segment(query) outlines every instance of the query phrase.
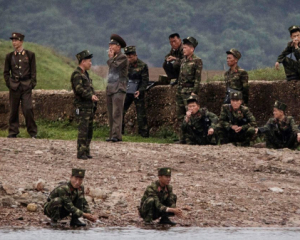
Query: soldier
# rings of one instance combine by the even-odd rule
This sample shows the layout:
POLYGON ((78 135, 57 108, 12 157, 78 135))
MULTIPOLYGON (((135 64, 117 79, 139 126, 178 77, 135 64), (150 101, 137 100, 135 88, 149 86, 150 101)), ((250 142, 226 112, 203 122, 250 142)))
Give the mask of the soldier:
POLYGON ((133 84, 133 87, 137 89, 132 93, 127 92, 124 105, 123 121, 122 128, 122 134, 124 134, 124 128, 125 126, 124 117, 126 113, 133 101, 134 101, 136 107, 138 124, 138 132, 142 137, 149 138, 149 133, 148 129, 146 112, 145 105, 145 92, 148 85, 149 79, 148 65, 139 59, 136 53, 136 46, 128 46, 123 49, 126 55, 129 62, 128 77, 129 80, 128 85, 133 84))
POLYGON ((202 145, 211 144, 215 145, 218 143, 215 129, 218 122, 218 117, 214 113, 210 112, 205 108, 200 108, 200 104, 198 102, 198 95, 192 95, 187 100, 188 107, 187 105, 188 110, 186 113, 185 119, 183 121, 182 127, 183 139, 187 144, 196 145, 202 145))
POLYGON ((178 33, 174 33, 169 36, 169 40, 171 47, 170 53, 165 56, 165 60, 163 64, 163 67, 169 79, 174 79, 178 80, 180 69, 181 60, 182 60, 184 56, 183 53, 183 46, 181 41, 180 36, 178 33))
POLYGON ((230 93, 231 104, 224 104, 221 109, 218 126, 217 125, 217 130, 219 134, 220 142, 221 144, 225 144, 231 142, 238 146, 239 142, 241 146, 249 146, 251 141, 255 135, 256 119, 246 106, 242 105, 242 101, 243 97, 241 92, 237 92, 235 93, 230 93))
POLYGON ((290 37, 292 41, 288 42, 287 46, 283 52, 279 55, 276 64, 275 62, 275 67, 278 71, 279 69, 279 64, 282 63, 284 67, 286 78, 288 81, 293 80, 299 80, 300 78, 300 61, 299 63, 300 55, 300 27, 298 26, 292 26, 288 29, 290 33, 290 37), (293 54, 296 59, 296 60, 291 59, 293 54), (286 56, 290 54, 290 57, 286 56))
POLYGON ((4 78, 7 86, 9 90, 10 112, 9 123, 9 133, 8 138, 16 138, 19 133, 19 106, 21 101, 22 110, 26 123, 27 131, 32 138, 36 138, 37 132, 37 126, 35 122, 34 117, 32 99, 32 90, 36 85, 37 82, 36 77, 36 66, 35 53, 24 49, 23 47, 24 35, 20 33, 16 33, 14 32, 10 38, 12 40, 12 44, 14 48, 14 51, 6 55, 4 70, 4 78))
POLYGON ((270 118, 264 127, 260 127, 255 129, 257 133, 265 135, 266 143, 266 147, 271 148, 279 149, 280 148, 286 148, 295 149, 299 146, 300 138, 300 131, 295 123, 293 116, 286 116, 285 112, 287 105, 277 100, 274 105, 273 112, 273 118, 270 118))
POLYGON ((175 216, 182 217, 182 210, 176 207, 177 196, 173 193, 172 186, 169 184, 171 180, 171 168, 160 168, 158 171, 158 176, 159 180, 158 180, 147 187, 141 200, 141 203, 139 209, 140 218, 141 216, 146 224, 153 224, 153 220, 155 220, 161 217, 159 224, 164 224, 177 225, 169 219, 169 216, 175 216))
POLYGON ((241 53, 237 50, 235 49, 231 49, 225 53, 227 53, 227 64, 230 68, 224 75, 224 80, 226 84, 226 96, 224 100, 224 104, 230 104, 230 93, 233 92, 241 92, 243 95, 243 103, 248 104, 249 89, 248 80, 248 73, 243 69, 242 69, 238 66, 238 62, 241 57, 241 53))
POLYGON ((44 206, 44 214, 51 218, 51 226, 58 226, 58 221, 72 214, 72 219, 70 223, 71 226, 86 226, 86 224, 80 221, 78 218, 83 217, 93 222, 97 220, 96 216, 92 215, 88 204, 84 196, 84 187, 82 184, 85 173, 85 169, 72 169, 72 174, 69 182, 61 185, 55 188, 50 194, 44 206))
POLYGON ((92 64, 91 59, 94 56, 88 50, 84 50, 76 55, 79 65, 72 74, 71 79, 72 88, 75 96, 74 103, 76 110, 76 115, 78 119, 78 129, 77 152, 77 158, 85 160, 92 157, 90 154, 90 145, 93 134, 93 120, 97 106, 98 97, 95 94, 94 89, 92 85, 92 79, 90 79, 87 71, 91 68, 92 64))
POLYGON ((109 138, 106 139, 106 141, 117 142, 122 140, 122 127, 123 113, 124 103, 126 95, 127 84, 128 78, 128 66, 129 64, 126 55, 121 52, 121 48, 126 47, 126 42, 119 36, 115 34, 112 34, 110 39, 108 56, 109 58, 107 62, 109 68, 108 81, 106 92, 108 114, 110 131, 109 138))
MULTIPOLYGON (((181 63, 176 96, 176 101, 177 119, 178 123, 182 124, 186 111, 186 100, 192 95, 196 95, 199 90, 201 79, 201 73, 203 64, 201 59, 194 54, 194 51, 198 43, 196 39, 192 37, 187 38, 183 39, 183 48, 184 58, 181 63)), ((181 134, 179 143, 185 143, 181 134)))

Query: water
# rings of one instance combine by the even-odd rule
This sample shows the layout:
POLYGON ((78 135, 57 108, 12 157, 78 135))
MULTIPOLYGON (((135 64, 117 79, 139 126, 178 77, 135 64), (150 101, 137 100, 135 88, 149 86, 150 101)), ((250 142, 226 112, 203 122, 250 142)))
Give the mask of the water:
POLYGON ((197 239, 206 240, 296 240, 300 240, 300 228, 287 228, 283 229, 267 228, 177 228, 175 227, 163 230, 147 229, 143 229, 131 227, 123 228, 97 228, 85 230, 65 230, 43 229, 26 229, 24 230, 0 229, 0 240, 81 240, 99 239, 112 240, 134 240, 132 239, 153 240, 187 240, 191 239, 193 240, 197 239))

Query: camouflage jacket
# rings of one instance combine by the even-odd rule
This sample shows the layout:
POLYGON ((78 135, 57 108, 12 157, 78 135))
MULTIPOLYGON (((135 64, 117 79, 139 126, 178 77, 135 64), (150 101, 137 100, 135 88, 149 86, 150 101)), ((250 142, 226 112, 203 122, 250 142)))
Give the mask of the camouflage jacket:
POLYGON ((167 206, 164 205, 167 205, 171 207, 171 208, 175 208, 176 206, 176 197, 172 190, 172 186, 168 185, 163 189, 160 185, 158 180, 157 180, 147 187, 141 200, 141 206, 142 206, 145 200, 150 197, 154 198, 155 208, 162 212, 166 212, 167 206))
POLYGON ((89 75, 87 71, 83 72, 83 70, 79 67, 77 67, 72 74, 71 79, 72 88, 75 96, 74 104, 76 108, 77 107, 92 108, 94 104, 92 100, 92 95, 94 95, 95 94, 94 89, 92 85, 92 79, 89 78, 89 75))
POLYGON ((49 196, 49 200, 51 200, 58 197, 62 199, 64 203, 64 207, 68 212, 72 213, 73 216, 80 217, 85 213, 91 213, 89 206, 84 196, 84 187, 82 186, 78 189, 74 189, 71 184, 70 182, 69 182, 59 186, 52 191, 49 196), (80 209, 74 206, 73 204, 75 201, 81 203, 81 207, 80 209))
POLYGON ((234 71, 229 70, 225 72, 224 76, 224 80, 226 84, 226 88, 228 88, 228 87, 242 92, 243 96, 244 103, 247 104, 248 102, 249 89, 248 78, 248 73, 243 69, 241 69, 238 65, 234 71))
MULTIPOLYGON (((191 115, 191 116, 188 122, 187 123, 184 119, 182 126, 183 129, 191 129, 196 132, 198 133, 202 133, 205 129, 207 132, 209 128, 213 128, 215 131, 216 126, 218 122, 218 117, 214 113, 210 112, 205 108, 201 108, 196 114, 191 115)), ((204 133, 207 134, 207 133, 208 132, 204 133)))
POLYGON ((222 105, 221 111, 219 119, 219 123, 220 127, 224 128, 229 131, 233 125, 243 126, 242 127, 243 130, 247 130, 250 127, 257 127, 256 120, 252 113, 249 111, 248 107, 241 105, 240 108, 234 111, 231 105, 232 104, 226 104, 222 105))
POLYGON ((139 84, 138 91, 142 92, 146 90, 149 80, 149 75, 148 68, 147 64, 140 60, 141 59, 136 59, 138 60, 134 63, 133 64, 129 64, 128 75, 129 80, 139 80, 139 84))
MULTIPOLYGON (((193 93, 197 93, 199 89, 201 80, 201 75, 203 64, 201 59, 194 54, 189 58, 185 57, 182 60, 180 68, 180 72, 178 82, 180 88, 183 84, 191 84, 194 86, 192 87, 188 87, 193 93)), ((183 88, 185 88, 184 85, 183 88)))
POLYGON ((274 132, 274 134, 278 136, 282 136, 285 134, 293 133, 295 134, 300 133, 300 131, 294 120, 295 119, 291 116, 287 116, 281 121, 277 120, 279 119, 274 118, 270 118, 266 124, 265 126, 259 128, 259 132, 264 133, 262 132, 270 131, 274 132))
MULTIPOLYGON (((294 46, 292 46, 292 41, 290 42, 288 42, 287 46, 283 51, 278 57, 277 62, 282 63, 282 62, 286 56, 292 53, 294 53, 295 58, 296 58, 298 62, 300 58, 300 48, 299 48, 297 49, 296 50, 294 46)), ((300 47, 300 43, 299 42, 299 47, 300 47)))
POLYGON ((183 50, 183 45, 182 42, 178 49, 171 49, 169 53, 165 57, 165 62, 166 60, 169 56, 177 57, 176 58, 176 59, 173 63, 173 68, 177 69, 181 68, 180 67, 181 62, 184 57, 183 50))

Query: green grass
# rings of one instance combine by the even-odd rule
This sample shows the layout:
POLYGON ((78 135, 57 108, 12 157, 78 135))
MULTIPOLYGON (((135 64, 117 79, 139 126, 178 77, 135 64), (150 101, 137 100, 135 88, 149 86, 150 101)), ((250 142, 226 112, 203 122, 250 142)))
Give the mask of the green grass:
MULTIPOLYGON (((37 137, 40 139, 49 139, 72 140, 76 140, 78 132, 77 129, 77 125, 75 121, 71 122, 66 121, 62 122, 57 121, 53 121, 37 120, 36 122, 38 126, 38 132, 37 137)), ((153 136, 148 138, 144 138, 138 135, 134 134, 127 134, 123 135, 123 142, 137 142, 160 143, 173 143, 173 139, 177 137, 171 128, 164 129, 164 128, 159 131, 153 136)), ((105 126, 94 126, 93 140, 100 141, 105 141, 109 134, 109 128, 105 126)), ((20 128, 20 133, 17 137, 24 138, 28 138, 30 137, 25 128, 20 128)), ((0 137, 7 137, 8 133, 7 130, 0 130, 0 137)))
MULTIPOLYGON (((36 57, 37 71, 37 85, 35 89, 62 89, 71 90, 70 78, 73 71, 77 66, 77 61, 68 58, 59 54, 52 49, 44 46, 39 45, 34 43, 24 42, 23 48, 35 52, 36 57)), ((10 41, 5 41, 0 38, 0 69, 1 73, 3 73, 6 54, 14 50, 10 41)), ((96 90, 105 90, 105 83, 101 77, 90 71, 90 75, 93 80, 93 85, 96 90)), ((1 77, 0 86, 0 91, 8 91, 3 77, 1 77)))

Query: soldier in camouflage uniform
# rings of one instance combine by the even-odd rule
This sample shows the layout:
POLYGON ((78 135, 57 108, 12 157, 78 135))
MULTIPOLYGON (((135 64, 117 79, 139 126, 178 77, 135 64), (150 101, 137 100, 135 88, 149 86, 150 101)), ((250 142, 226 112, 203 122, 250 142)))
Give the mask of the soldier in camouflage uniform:
POLYGON ((276 64, 275 62, 275 67, 278 71, 280 63, 282 63, 284 67, 286 78, 288 81, 293 80, 300 80, 300 64, 299 59, 300 61, 300 27, 298 26, 292 26, 287 30, 289 30, 292 41, 288 42, 287 46, 283 52, 279 55, 276 64), (293 55, 296 60, 292 59, 293 55), (287 56, 290 55, 289 57, 287 56))
POLYGON ((90 79, 87 70, 89 70, 92 64, 91 59, 93 56, 88 50, 84 50, 76 55, 79 62, 79 65, 72 74, 71 79, 72 88, 75 96, 74 104, 76 109, 76 116, 79 122, 78 127, 77 153, 77 158, 85 160, 92 157, 90 154, 90 144, 93 134, 93 120, 96 109, 96 102, 99 100, 95 94, 94 89, 92 85, 92 79, 90 79))
POLYGON ((96 222, 97 217, 92 215, 88 204, 84 196, 84 186, 82 186, 83 179, 85 175, 85 169, 72 169, 72 174, 69 182, 61 185, 54 189, 50 194, 44 206, 44 214, 51 218, 51 226, 58 226, 58 221, 72 214, 72 219, 70 223, 71 226, 86 226, 86 224, 81 222, 78 218, 82 217, 86 218, 91 221, 96 222))
POLYGON ((214 145, 218 143, 217 139, 217 135, 215 131, 218 121, 218 117, 214 113, 210 112, 205 108, 200 108, 198 101, 198 95, 192 95, 187 100, 188 107, 187 105, 188 110, 185 117, 183 121, 182 128, 183 139, 187 144, 196 145, 201 145, 212 144, 214 145))
POLYGON ((179 75, 180 69, 181 61, 184 57, 183 52, 183 46, 181 41, 180 36, 178 33, 174 33, 169 36, 169 41, 172 48, 171 49, 169 53, 165 56, 165 60, 163 66, 164 69, 169 79, 175 79, 177 80, 179 75))
POLYGON ((296 149, 299 145, 300 139, 300 131, 295 123, 293 116, 285 116, 285 112, 287 105, 277 100, 274 105, 273 112, 274 118, 270 118, 264 127, 256 128, 256 133, 263 134, 265 135, 266 143, 266 147, 275 149, 284 148, 296 149))
POLYGON ((148 66, 142 61, 137 57, 136 50, 135 46, 128 46, 124 48, 124 50, 129 62, 128 74, 129 84, 133 83, 134 84, 138 84, 136 92, 133 94, 127 92, 124 105, 122 132, 123 135, 125 126, 124 117, 132 102, 134 102, 136 107, 138 126, 138 133, 143 137, 149 137, 145 104, 145 91, 147 87, 149 81, 149 77, 148 66))
POLYGON ((243 97, 241 92, 237 92, 235 93, 230 93, 231 104, 225 104, 222 106, 218 124, 217 129, 219 136, 221 144, 225 144, 231 142, 236 145, 240 144, 242 146, 250 146, 250 141, 254 138, 255 132, 255 127, 257 127, 256 120, 252 113, 249 110, 247 106, 241 105, 243 97))
POLYGON ((224 104, 229 104, 230 102, 230 92, 241 92, 243 95, 243 103, 248 104, 249 89, 248 78, 248 73, 243 69, 242 69, 238 66, 238 62, 241 57, 241 53, 237 50, 235 49, 231 49, 225 53, 227 53, 227 64, 230 68, 229 70, 225 72, 224 76, 224 80, 226 84, 226 96, 224 102, 224 104))
POLYGON ((176 207, 177 196, 173 192, 172 187, 173 186, 169 185, 171 178, 171 168, 160 168, 158 171, 158 176, 159 180, 158 180, 147 187, 141 200, 141 203, 139 208, 139 212, 145 223, 146 224, 153 224, 153 220, 155 220, 161 217, 159 224, 168 224, 173 225, 177 224, 169 220, 168 216, 175 216, 182 217, 182 210, 176 207))

